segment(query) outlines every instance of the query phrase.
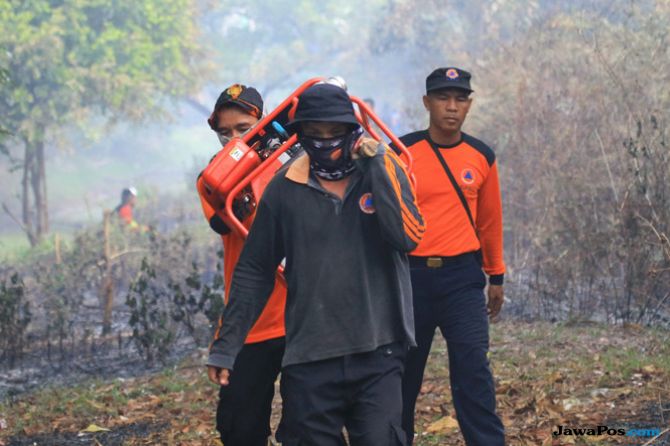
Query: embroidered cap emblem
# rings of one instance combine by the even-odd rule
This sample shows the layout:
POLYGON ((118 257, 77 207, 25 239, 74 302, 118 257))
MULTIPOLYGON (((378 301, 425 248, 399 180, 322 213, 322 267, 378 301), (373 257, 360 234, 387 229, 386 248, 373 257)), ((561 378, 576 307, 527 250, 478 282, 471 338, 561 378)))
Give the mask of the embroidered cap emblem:
POLYGON ((226 90, 226 92, 233 100, 238 98, 237 97, 242 93, 242 88, 240 84, 236 84, 231 86, 226 90))
POLYGON ((454 80, 459 78, 459 74, 457 70, 453 68, 449 68, 445 73, 447 78, 454 80))

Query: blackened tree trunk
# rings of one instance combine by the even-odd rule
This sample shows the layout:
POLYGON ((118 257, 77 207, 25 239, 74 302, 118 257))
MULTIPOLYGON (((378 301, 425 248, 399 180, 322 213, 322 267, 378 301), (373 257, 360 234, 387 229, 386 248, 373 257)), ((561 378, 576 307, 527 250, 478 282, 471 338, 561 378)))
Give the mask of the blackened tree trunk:
POLYGON ((45 162, 44 149, 45 145, 43 139, 40 139, 34 143, 35 162, 33 164, 32 185, 34 197, 34 202, 36 226, 36 234, 39 242, 49 230, 47 204, 46 185, 45 162))
POLYGON ((28 140, 24 140, 25 149, 24 152, 22 186, 22 220, 26 234, 31 245, 34 246, 39 243, 48 232, 49 228, 48 215, 48 207, 46 183, 45 150, 44 140, 40 138, 35 141, 28 140))
POLYGON ((30 193, 32 168, 34 159, 32 150, 28 141, 24 141, 24 155, 23 164, 22 189, 21 201, 22 199, 22 217, 23 227, 32 247, 36 245, 37 241, 32 222, 30 193))

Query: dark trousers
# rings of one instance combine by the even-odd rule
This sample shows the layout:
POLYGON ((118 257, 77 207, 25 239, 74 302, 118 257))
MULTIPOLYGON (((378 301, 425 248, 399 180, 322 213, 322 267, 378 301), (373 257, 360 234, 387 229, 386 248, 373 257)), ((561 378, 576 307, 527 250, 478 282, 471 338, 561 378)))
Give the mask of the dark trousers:
POLYGON ((429 268, 416 259, 410 258, 415 320, 415 331, 418 348, 409 350, 403 382, 403 427, 408 437, 408 445, 412 444, 414 433, 414 417, 416 401, 421 387, 425 368, 435 331, 438 326, 447 342, 451 389, 454 406, 460 428, 467 445, 472 446, 505 446, 503 425, 495 410, 495 388, 487 356, 489 344, 488 321, 484 292, 485 278, 475 254, 468 254, 448 259, 441 268, 429 268))
POLYGON ((268 437, 271 433, 270 420, 275 382, 280 371, 286 340, 282 337, 252 344, 245 344, 236 358, 234 369, 230 375, 229 386, 220 386, 219 399, 216 416, 216 423, 222 442, 225 446, 267 446, 268 437))
POLYGON ((339 446, 343 444, 342 428, 346 427, 351 446, 405 446, 405 435, 400 426, 402 408, 401 379, 407 347, 400 343, 393 343, 369 352, 349 355, 318 361, 287 366, 282 370, 281 391, 283 403, 282 430, 277 436, 284 446, 339 446))

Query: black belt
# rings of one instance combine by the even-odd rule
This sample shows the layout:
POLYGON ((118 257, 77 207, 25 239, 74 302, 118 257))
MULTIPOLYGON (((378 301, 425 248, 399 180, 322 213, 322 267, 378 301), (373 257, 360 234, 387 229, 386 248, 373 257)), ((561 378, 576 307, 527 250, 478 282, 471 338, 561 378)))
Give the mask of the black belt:
POLYGON ((478 259, 479 251, 469 252, 453 256, 449 256, 445 257, 441 256, 427 256, 423 257, 415 256, 408 256, 410 267, 417 268, 423 267, 426 268, 440 268, 447 265, 460 263, 468 259, 473 258, 478 259))

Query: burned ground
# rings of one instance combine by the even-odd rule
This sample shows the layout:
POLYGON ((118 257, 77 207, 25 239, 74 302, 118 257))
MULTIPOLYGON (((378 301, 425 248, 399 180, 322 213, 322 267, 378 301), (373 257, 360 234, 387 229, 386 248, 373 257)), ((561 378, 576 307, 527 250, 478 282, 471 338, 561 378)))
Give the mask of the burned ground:
MULTIPOLYGON (((508 322, 492 325, 491 363, 496 377, 498 408, 507 429, 508 443, 512 446, 614 444, 630 444, 630 437, 607 436, 554 438, 551 434, 559 425, 586 428, 601 425, 624 429, 665 429, 670 419, 670 346, 667 332, 629 326, 624 329, 593 324, 565 323, 564 324, 508 322)), ((78 444, 56 442, 73 439, 90 442, 81 444, 161 444, 204 445, 217 444, 213 418, 218 391, 206 379, 203 366, 205 350, 199 349, 175 366, 134 378, 91 379, 74 386, 54 386, 22 394, 4 402, 0 407, 0 418, 7 427, 0 432, 0 444, 78 444), (109 433, 91 435, 76 436, 92 424, 109 429, 109 433)), ((437 336, 417 408, 417 446, 463 445, 456 421, 449 390, 446 347, 437 336)), ((274 402, 273 427, 277 425, 281 404, 278 396, 274 402)), ((657 439, 654 445, 668 444, 668 438, 657 439)))

